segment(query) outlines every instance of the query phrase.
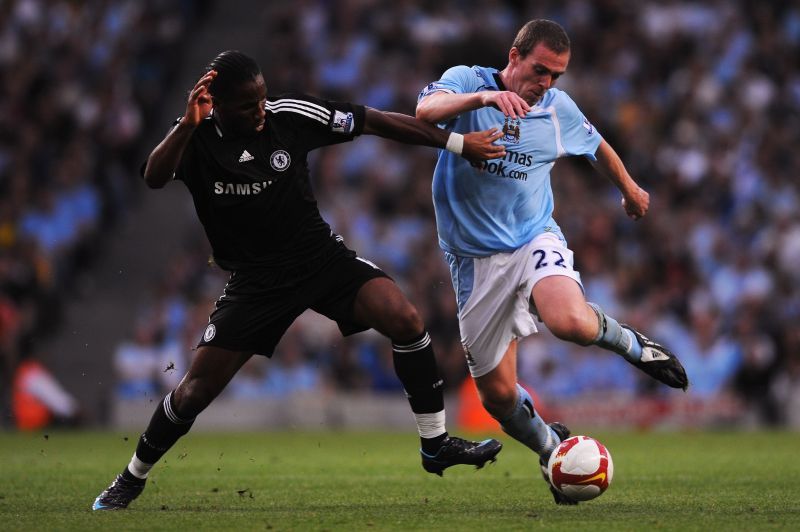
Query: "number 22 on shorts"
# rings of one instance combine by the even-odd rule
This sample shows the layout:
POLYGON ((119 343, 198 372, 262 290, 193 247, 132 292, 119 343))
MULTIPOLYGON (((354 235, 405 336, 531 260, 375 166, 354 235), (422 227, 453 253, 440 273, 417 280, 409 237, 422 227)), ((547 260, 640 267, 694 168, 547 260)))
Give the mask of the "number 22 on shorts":
MULTIPOLYGON (((532 252, 532 256, 537 257, 535 268, 537 270, 541 268, 545 267, 550 264, 545 260, 547 256, 547 251, 543 249, 537 249, 532 252)), ((554 266, 558 266, 563 268, 567 268, 564 257, 559 251, 553 250, 549 250, 550 256, 552 261, 553 255, 559 257, 554 261, 554 266)))

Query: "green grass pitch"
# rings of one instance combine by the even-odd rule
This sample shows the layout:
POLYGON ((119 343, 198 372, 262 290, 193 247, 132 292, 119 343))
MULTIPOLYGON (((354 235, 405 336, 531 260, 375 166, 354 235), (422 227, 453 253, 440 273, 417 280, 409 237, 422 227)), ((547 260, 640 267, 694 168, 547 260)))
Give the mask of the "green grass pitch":
POLYGON ((130 459, 138 434, 52 432, 27 435, 0 432, 0 521, 4 530, 536 530, 800 530, 800 434, 783 432, 592 433, 609 447, 616 467, 612 487, 598 499, 573 507, 554 506, 531 452, 502 435, 505 446, 496 463, 479 470, 465 466, 448 469, 443 479, 422 471, 414 433, 286 432, 191 434, 180 441, 153 471, 143 495, 124 512, 91 512, 91 503, 130 459))

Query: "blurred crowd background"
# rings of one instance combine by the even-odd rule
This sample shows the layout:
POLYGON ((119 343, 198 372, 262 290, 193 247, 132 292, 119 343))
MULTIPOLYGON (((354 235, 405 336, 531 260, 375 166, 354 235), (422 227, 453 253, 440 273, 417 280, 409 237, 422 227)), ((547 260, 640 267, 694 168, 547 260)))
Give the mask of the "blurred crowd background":
MULTIPOLYGON (((618 191, 583 160, 560 160, 553 172, 557 218, 574 252, 588 298, 678 353, 693 383, 685 398, 698 403, 734 402, 744 424, 800 426, 800 151, 800 1, 637 2, 620 0, 476 1, 300 0, 292 2, 251 2, 257 46, 248 52, 260 61, 270 93, 294 90, 413 115, 418 91, 456 64, 503 67, 518 27, 534 17, 560 21, 572 39, 572 62, 557 86, 568 92, 625 162, 632 176, 652 194, 650 214, 635 224, 623 214, 618 191)), ((131 217, 150 192, 138 181, 138 166, 181 108, 163 108, 163 94, 183 94, 195 82, 174 77, 195 28, 207 24, 216 2, 18 0, 0 5, 0 334, 4 391, 19 385, 20 369, 35 360, 41 340, 59 334, 63 301, 81 295, 81 282, 127 212, 131 217)), ((364 136, 351 144, 318 150, 310 159, 314 187, 323 215, 349 246, 390 273, 425 317, 449 391, 457 390, 468 377, 458 331, 455 300, 445 262, 437 244, 430 188, 436 152, 364 136)), ((117 401, 158 395, 178 384, 227 276, 209 265, 206 241, 196 225, 165 262, 160 276, 142 288, 137 317, 113 351, 96 355, 113 359, 117 401)), ((253 357, 224 393, 233 398, 287 397, 298 391, 333 390, 403 394, 392 368, 390 342, 371 331, 344 340, 328 319, 307 312, 293 325, 271 359, 253 357)), ((565 344, 544 331, 520 344, 520 378, 546 404, 673 397, 619 358, 600 350, 565 344)))

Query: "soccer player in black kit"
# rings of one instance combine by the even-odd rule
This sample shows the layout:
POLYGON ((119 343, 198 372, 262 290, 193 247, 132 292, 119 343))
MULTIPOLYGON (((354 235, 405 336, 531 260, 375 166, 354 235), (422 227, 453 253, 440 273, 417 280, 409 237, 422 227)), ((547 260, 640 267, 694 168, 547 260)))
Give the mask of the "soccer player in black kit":
POLYGON ((192 362, 181 383, 160 402, 127 467, 95 500, 93 510, 123 509, 142 492, 149 470, 190 428, 197 415, 205 409, 253 354, 271 356, 278 341, 296 317, 309 308, 336 321, 344 336, 373 328, 392 340, 394 368, 407 393, 420 432, 422 464, 426 471, 441 475, 444 469, 460 463, 481 467, 501 450, 501 443, 493 439, 475 442, 447 435, 441 382, 430 339, 418 312, 385 273, 347 248, 321 217, 310 184, 307 153, 319 147, 349 141, 361 134, 376 135, 402 142, 445 148, 474 161, 504 157, 504 149, 492 143, 503 134, 492 130, 461 135, 449 133, 404 114, 388 113, 355 104, 331 102, 299 93, 268 98, 263 77, 255 60, 235 50, 218 54, 189 94, 185 113, 150 155, 142 173, 149 188, 160 188, 173 179, 182 180, 191 193, 198 216, 212 246, 214 262, 232 273, 221 298, 217 301, 192 362))

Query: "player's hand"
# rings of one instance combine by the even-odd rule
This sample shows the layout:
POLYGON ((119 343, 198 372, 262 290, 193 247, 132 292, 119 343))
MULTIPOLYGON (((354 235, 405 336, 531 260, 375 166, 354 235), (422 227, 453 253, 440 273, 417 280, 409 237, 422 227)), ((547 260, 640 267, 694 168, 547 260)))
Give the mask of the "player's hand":
POLYGON ((494 127, 492 129, 464 134, 464 143, 461 156, 473 163, 489 159, 503 158, 506 154, 504 146, 492 144, 504 135, 494 127))
POLYGON ((212 99, 208 87, 218 73, 214 70, 211 70, 200 78, 191 91, 188 98, 186 111, 183 120, 187 124, 196 127, 211 113, 212 107, 212 99))
POLYGON ((647 213, 649 206, 649 194, 643 189, 637 186, 635 189, 623 195, 622 201, 622 205, 627 215, 634 220, 638 220, 647 213))
POLYGON ((521 97, 517 93, 510 91, 485 91, 481 93, 481 102, 484 107, 490 106, 494 107, 503 112, 505 116, 509 116, 515 119, 526 115, 530 110, 530 105, 521 97))

